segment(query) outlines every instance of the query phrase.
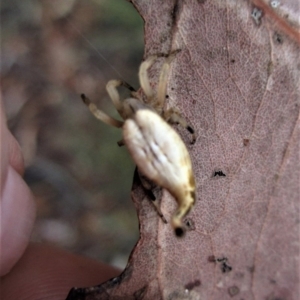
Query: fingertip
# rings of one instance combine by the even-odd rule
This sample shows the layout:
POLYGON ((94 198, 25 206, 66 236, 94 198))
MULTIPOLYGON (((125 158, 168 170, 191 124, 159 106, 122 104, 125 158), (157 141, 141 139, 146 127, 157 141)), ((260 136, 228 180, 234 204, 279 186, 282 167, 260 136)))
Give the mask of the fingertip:
POLYGON ((23 254, 28 244, 35 218, 36 208, 33 196, 29 188, 21 177, 13 167, 9 166, 6 179, 3 188, 1 198, 1 220, 0 237, 1 241, 0 248, 0 277, 8 273, 23 254))
POLYGON ((111 278, 119 275, 121 271, 110 266, 82 256, 76 255, 53 246, 31 243, 20 260, 9 274, 2 278, 1 287, 1 296, 5 299, 40 299, 65 299, 70 291, 72 287, 84 287, 97 285, 111 278))

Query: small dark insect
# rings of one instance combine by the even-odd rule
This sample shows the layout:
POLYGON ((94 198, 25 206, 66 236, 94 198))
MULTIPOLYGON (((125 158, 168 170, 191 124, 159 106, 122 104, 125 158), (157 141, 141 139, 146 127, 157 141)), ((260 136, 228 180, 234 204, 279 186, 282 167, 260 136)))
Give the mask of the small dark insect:
POLYGON ((221 170, 216 170, 215 172, 214 170, 213 177, 226 177, 226 174, 221 170))
POLYGON ((215 256, 213 255, 208 257, 208 261, 211 262, 221 263, 221 269, 223 273, 226 273, 232 271, 232 267, 227 264, 228 259, 227 257, 215 258, 215 256))
POLYGON ((226 264, 228 263, 224 262, 223 262, 221 266, 221 269, 223 273, 226 273, 231 271, 232 269, 232 267, 226 264))

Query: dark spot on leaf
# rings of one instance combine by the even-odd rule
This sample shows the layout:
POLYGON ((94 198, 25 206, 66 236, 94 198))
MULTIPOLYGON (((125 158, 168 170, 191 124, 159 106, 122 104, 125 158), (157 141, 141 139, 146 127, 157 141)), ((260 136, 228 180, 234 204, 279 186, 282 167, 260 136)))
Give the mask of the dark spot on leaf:
POLYGON ((184 220, 185 226, 186 224, 186 229, 189 231, 191 231, 195 230, 195 226, 194 221, 190 218, 188 218, 184 220))
POLYGON ((219 262, 226 262, 228 260, 227 257, 220 257, 222 258, 217 258, 216 261, 219 262))
POLYGON ((243 144, 244 146, 248 146, 248 145, 250 141, 249 139, 243 139, 243 144))
POLYGON ((191 290, 196 287, 201 285, 201 281, 200 280, 196 280, 194 281, 189 283, 185 285, 185 289, 190 290, 191 290))
POLYGON ((231 59, 231 61, 230 61, 232 64, 235 63, 235 59, 231 59))
POLYGON ((274 0, 270 2, 270 6, 273 8, 277 8, 280 4, 280 1, 276 0, 274 0))
POLYGON ((282 35, 276 32, 275 33, 273 37, 275 43, 279 44, 283 44, 283 39, 282 35))
POLYGON ((213 255, 212 255, 208 257, 208 262, 216 262, 216 257, 213 255))
POLYGON ((192 127, 188 126, 187 125, 187 129, 192 135, 194 133, 194 129, 192 127))
POLYGON ((223 262, 221 266, 221 269, 223 273, 226 273, 232 271, 232 267, 230 266, 225 262, 223 262))
POLYGON ((229 265, 227 263, 228 260, 227 257, 216 258, 214 255, 208 257, 208 261, 211 262, 220 263, 221 267, 221 271, 224 273, 226 273, 232 271, 232 267, 229 265))
POLYGON ((207 0, 198 0, 199 5, 200 4, 204 4, 207 0))
POLYGON ((218 258, 215 260, 217 263, 221 263, 221 270, 224 274, 225 273, 232 271, 232 267, 231 266, 227 264, 228 258, 226 257, 220 257, 222 258, 218 258))
POLYGON ((164 96, 168 99, 169 97, 169 95, 164 96))
POLYGON ((226 174, 220 169, 216 170, 213 172, 213 177, 226 177, 226 174))
POLYGON ((263 15, 263 11, 256 7, 254 7, 251 13, 251 15, 255 23, 255 24, 259 26, 261 23, 261 19, 263 15))
POLYGON ((239 288, 236 286, 232 286, 228 288, 228 292, 231 297, 232 297, 236 295, 240 292, 239 288))

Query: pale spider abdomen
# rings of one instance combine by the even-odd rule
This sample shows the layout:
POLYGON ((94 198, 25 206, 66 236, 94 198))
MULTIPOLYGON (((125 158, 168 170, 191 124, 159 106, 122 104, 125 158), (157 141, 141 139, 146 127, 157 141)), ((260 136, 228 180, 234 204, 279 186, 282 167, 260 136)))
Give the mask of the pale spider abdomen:
POLYGON ((195 201, 195 184, 190 157, 186 147, 182 140, 175 130, 169 125, 156 113, 146 109, 142 109, 137 111, 132 119, 127 119, 123 126, 123 139, 130 153, 138 167, 141 173, 161 187, 167 189, 178 202, 178 208, 172 218, 172 224, 175 230, 176 235, 181 236, 185 230, 183 223, 183 219, 187 214, 195 201))

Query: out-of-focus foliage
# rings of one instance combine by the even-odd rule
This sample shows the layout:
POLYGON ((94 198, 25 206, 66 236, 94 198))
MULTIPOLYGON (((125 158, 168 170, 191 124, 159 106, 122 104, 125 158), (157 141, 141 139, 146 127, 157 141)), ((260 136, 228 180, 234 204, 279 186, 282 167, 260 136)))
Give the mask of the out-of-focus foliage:
POLYGON ((120 77, 137 87, 138 83, 137 74, 143 51, 143 22, 131 4, 124 0, 80 1, 72 0, 64 1, 4 0, 1 5, 1 75, 3 96, 10 127, 20 143, 25 157, 26 169, 26 179, 36 196, 38 207, 38 216, 33 236, 34 240, 54 243, 77 252, 112 263, 124 265, 131 250, 137 239, 138 229, 136 214, 130 198, 130 191, 134 166, 125 148, 119 148, 116 143, 121 137, 121 131, 98 122, 81 102, 79 95, 84 92, 103 109, 110 114, 117 115, 105 91, 105 86, 108 80, 120 77))

